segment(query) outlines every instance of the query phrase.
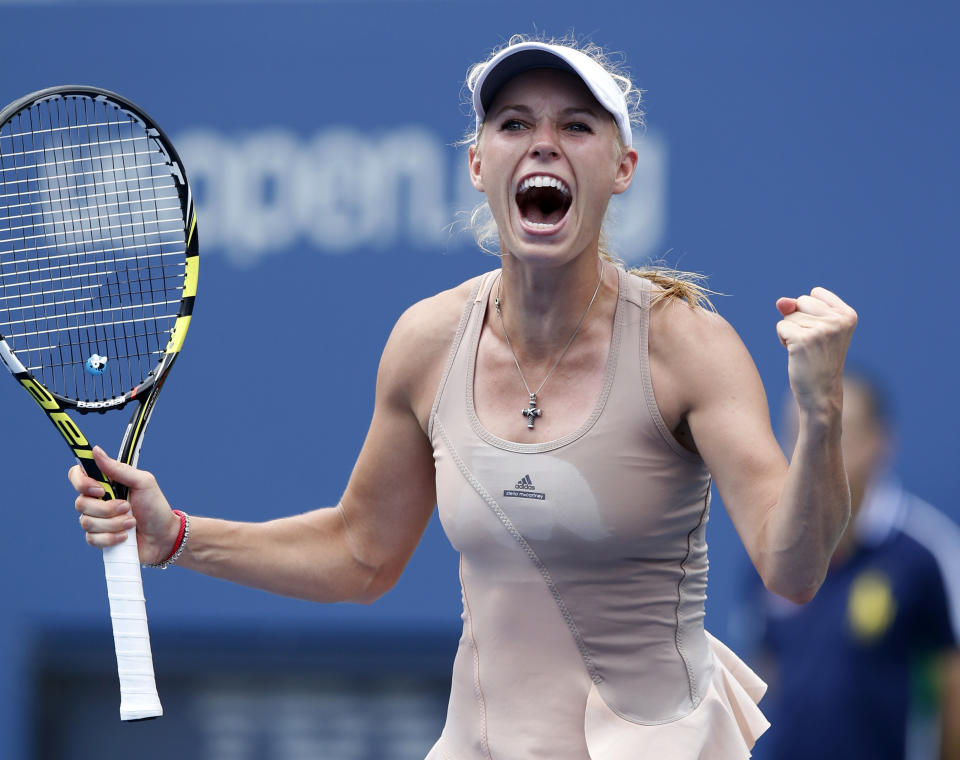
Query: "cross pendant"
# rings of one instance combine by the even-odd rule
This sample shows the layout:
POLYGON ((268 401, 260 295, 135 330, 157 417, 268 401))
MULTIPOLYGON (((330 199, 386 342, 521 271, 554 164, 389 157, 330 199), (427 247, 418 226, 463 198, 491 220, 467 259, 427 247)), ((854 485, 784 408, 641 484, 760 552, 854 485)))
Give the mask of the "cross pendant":
POLYGON ((542 411, 537 407, 536 394, 530 392, 529 408, 521 410, 521 414, 527 418, 527 425, 528 429, 534 429, 534 418, 542 415, 542 411))

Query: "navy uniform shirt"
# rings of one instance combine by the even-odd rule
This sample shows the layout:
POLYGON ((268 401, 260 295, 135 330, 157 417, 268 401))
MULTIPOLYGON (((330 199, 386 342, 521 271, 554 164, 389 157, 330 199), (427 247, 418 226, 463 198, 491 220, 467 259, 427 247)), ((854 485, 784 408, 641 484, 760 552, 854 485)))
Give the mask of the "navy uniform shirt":
POLYGON ((754 757, 781 760, 837 759, 904 760, 912 680, 925 661, 960 645, 960 531, 945 515, 890 483, 871 489, 856 520, 857 545, 852 554, 831 566, 826 580, 813 601, 800 607, 758 588, 754 600, 754 622, 759 649, 754 664, 770 682, 770 694, 761 704, 773 727, 758 743, 754 757))

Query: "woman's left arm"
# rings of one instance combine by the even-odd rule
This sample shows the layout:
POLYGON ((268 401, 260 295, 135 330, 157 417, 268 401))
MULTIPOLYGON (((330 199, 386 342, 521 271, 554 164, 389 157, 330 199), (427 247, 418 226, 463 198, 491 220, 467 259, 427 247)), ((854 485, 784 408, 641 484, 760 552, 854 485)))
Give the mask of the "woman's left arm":
POLYGON ((850 502, 841 446, 842 380, 844 359, 857 318, 854 310, 824 288, 814 288, 810 295, 776 302, 783 318, 776 329, 788 353, 789 382, 800 410, 797 442, 789 466, 773 434, 765 394, 756 367, 735 331, 719 316, 673 303, 656 322, 666 327, 657 341, 661 383, 670 402, 677 408, 711 474, 733 522, 767 589, 798 603, 809 601, 822 583, 831 556, 849 518, 850 502))
POLYGON ((940 709, 940 760, 960 760, 960 650, 951 650, 942 656, 941 667, 942 679, 940 709))

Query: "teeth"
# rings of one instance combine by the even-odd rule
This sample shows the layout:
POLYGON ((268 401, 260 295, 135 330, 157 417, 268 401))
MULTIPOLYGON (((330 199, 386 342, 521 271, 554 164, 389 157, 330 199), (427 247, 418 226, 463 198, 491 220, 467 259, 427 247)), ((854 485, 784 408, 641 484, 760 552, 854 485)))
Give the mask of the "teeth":
POLYGON ((519 187, 518 192, 523 192, 532 187, 553 187, 557 189, 565 195, 570 195, 570 191, 566 184, 557 178, 543 175, 538 175, 526 178, 519 187))

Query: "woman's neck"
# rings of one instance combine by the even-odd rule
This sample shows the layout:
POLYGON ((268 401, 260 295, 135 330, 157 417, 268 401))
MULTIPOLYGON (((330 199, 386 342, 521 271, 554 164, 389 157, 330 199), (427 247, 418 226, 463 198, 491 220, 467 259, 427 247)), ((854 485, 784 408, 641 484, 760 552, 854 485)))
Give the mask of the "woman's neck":
POLYGON ((491 297, 499 302, 503 328, 509 336, 515 351, 533 362, 552 356, 565 345, 579 324, 582 331, 585 327, 591 312, 598 311, 596 302, 602 300, 610 286, 602 281, 610 279, 603 261, 597 256, 583 256, 561 267, 549 267, 530 265, 507 254, 503 257, 503 272, 491 297))

